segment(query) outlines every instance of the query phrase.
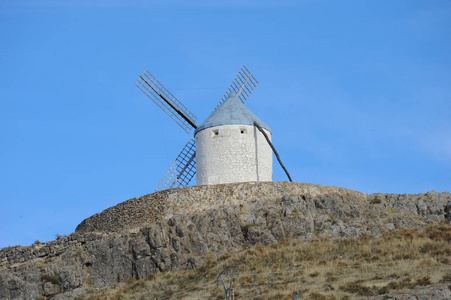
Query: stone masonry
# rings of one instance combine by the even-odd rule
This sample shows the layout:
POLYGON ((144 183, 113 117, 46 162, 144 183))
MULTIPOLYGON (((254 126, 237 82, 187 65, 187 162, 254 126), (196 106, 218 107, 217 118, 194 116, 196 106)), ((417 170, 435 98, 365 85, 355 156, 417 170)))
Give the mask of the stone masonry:
POLYGON ((204 186, 194 186, 162 191, 125 201, 90 217, 77 226, 76 232, 101 231, 108 231, 121 229, 125 227, 133 227, 152 223, 176 214, 183 214, 190 215, 197 212, 221 208, 233 205, 247 204, 256 201, 269 201, 281 198, 285 195, 291 195, 308 194, 314 196, 322 194, 331 194, 335 193, 352 194, 363 200, 367 198, 366 194, 353 191, 344 188, 300 183, 278 182, 256 182, 252 183, 239 183, 204 186))

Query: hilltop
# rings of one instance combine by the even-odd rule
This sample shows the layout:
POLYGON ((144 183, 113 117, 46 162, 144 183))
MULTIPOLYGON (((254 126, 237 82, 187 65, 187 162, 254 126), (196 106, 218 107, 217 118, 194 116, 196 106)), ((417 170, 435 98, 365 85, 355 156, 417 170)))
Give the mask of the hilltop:
MULTIPOLYGON (((163 273, 184 271, 197 272, 201 270, 207 273, 205 266, 217 261, 226 255, 239 255, 255 246, 267 249, 279 245, 281 250, 287 240, 290 244, 313 245, 318 241, 348 241, 371 237, 382 238, 389 232, 402 232, 409 230, 420 236, 434 226, 447 226, 451 218, 451 194, 432 192, 417 194, 366 194, 342 188, 309 184, 278 182, 266 182, 187 187, 155 193, 125 201, 85 220, 78 226, 75 233, 47 243, 5 248, 0 251, 0 299, 70 299, 87 296, 92 290, 110 288, 131 280, 143 280, 163 273)), ((449 270, 449 250, 439 254, 443 259, 434 262, 445 268, 444 277, 430 279, 429 285, 450 279, 445 275, 449 270)), ((440 227, 445 232, 439 239, 449 246, 449 227, 440 227)), ((337 263, 337 258, 332 256, 324 260, 326 265, 337 263)), ((399 257, 400 261, 410 259, 399 257)))

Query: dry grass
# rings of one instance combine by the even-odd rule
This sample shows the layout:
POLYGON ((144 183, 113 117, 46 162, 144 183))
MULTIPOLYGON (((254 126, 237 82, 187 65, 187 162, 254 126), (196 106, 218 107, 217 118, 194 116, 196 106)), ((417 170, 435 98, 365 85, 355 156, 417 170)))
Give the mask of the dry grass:
POLYGON ((216 286, 216 277, 225 266, 238 265, 241 273, 234 283, 236 299, 295 299, 296 294, 301 293, 303 299, 347 299, 357 295, 364 296, 385 294, 394 290, 409 289, 441 282, 451 282, 451 226, 442 224, 427 227, 424 231, 408 230, 387 232, 383 237, 363 236, 357 239, 343 240, 320 239, 305 243, 295 240, 288 240, 265 247, 260 244, 235 254, 225 254, 216 259, 208 258, 203 266, 196 270, 152 275, 147 280, 130 280, 119 289, 88 294, 80 298, 94 300, 115 299, 224 299, 223 289, 216 286))

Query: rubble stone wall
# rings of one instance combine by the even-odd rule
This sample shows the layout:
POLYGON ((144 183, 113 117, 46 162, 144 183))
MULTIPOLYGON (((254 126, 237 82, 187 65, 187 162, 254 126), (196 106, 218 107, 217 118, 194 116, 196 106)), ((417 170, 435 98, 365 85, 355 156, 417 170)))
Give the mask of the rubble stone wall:
POLYGON ((146 195, 128 200, 105 210, 86 219, 76 227, 76 232, 103 231, 109 231, 152 223, 175 214, 184 214, 189 215, 201 211, 262 200, 266 201, 281 198, 285 195, 293 195, 306 194, 313 195, 335 193, 351 193, 363 199, 368 195, 343 188, 310 184, 283 182, 252 182, 248 183, 241 183, 214 185, 194 186, 167 190, 146 195))

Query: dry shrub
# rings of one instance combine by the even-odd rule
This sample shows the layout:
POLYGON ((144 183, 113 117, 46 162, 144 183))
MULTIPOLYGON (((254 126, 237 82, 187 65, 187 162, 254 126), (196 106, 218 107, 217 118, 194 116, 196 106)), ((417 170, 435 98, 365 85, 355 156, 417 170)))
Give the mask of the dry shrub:
POLYGON ((445 258, 438 258, 438 261, 443 264, 447 265, 451 265, 451 259, 447 257, 443 257, 445 258))
POLYGON ((353 293, 351 294, 356 294, 360 296, 370 296, 374 295, 374 293, 370 288, 365 286, 358 283, 352 282, 347 283, 347 284, 340 286, 340 289, 346 292, 353 293))
POLYGON ((451 273, 449 273, 444 275, 443 275, 442 279, 439 281, 442 283, 451 283, 451 273))
POLYGON ((220 256, 218 260, 222 261, 226 260, 230 258, 230 254, 227 252, 224 253, 224 254, 220 256))
POLYGON ((349 265, 345 262, 343 261, 341 261, 337 263, 337 266, 341 267, 345 267, 349 265))
POLYGON ((399 283, 399 287, 402 288, 410 287, 412 285, 411 280, 411 278, 409 277, 405 277, 407 278, 403 278, 401 282, 399 283))
POLYGON ((326 296, 323 295, 323 294, 316 292, 314 292, 309 295, 309 299, 316 300, 327 300, 326 296))
POLYGON ((134 292, 141 291, 145 289, 146 289, 147 285, 146 286, 146 281, 142 280, 137 280, 139 281, 132 282, 128 287, 126 291, 130 292, 128 291, 134 292))
POLYGON ((333 276, 329 277, 326 277, 326 278, 325 282, 328 283, 332 283, 337 281, 337 278, 333 276))
POLYGON ((425 253, 433 254, 439 251, 439 245, 433 242, 428 242, 419 248, 420 252, 424 254, 425 253))
POLYGON ((432 283, 431 280, 430 276, 426 275, 428 276, 425 276, 416 280, 416 285, 425 286, 430 285, 432 283))
POLYGON ((155 278, 155 273, 151 273, 147 275, 146 279, 150 281, 154 280, 155 278))
POLYGON ((324 280, 328 283, 331 283, 337 281, 337 279, 334 275, 334 273, 329 271, 329 272, 326 273, 325 276, 326 279, 324 280))
POLYGON ((124 294, 120 293, 121 294, 116 294, 113 298, 113 300, 124 300, 126 299, 124 294))
POLYGON ((400 284, 399 286, 398 282, 392 281, 388 283, 385 287, 386 288, 389 290, 393 290, 398 289, 400 288, 400 284))
POLYGON ((222 289, 216 288, 214 288, 210 290, 210 295, 209 299, 224 299, 224 291, 222 289))
POLYGON ((271 298, 275 299, 279 299, 284 300, 292 299, 292 297, 291 293, 289 294, 287 294, 279 292, 280 293, 276 293, 276 294, 271 296, 271 298))
POLYGON ((422 260, 418 265, 418 267, 422 268, 429 267, 433 266, 437 264, 435 260, 429 258, 422 260))
POLYGON ((376 198, 373 198, 370 200, 370 204, 379 204, 383 201, 378 197, 374 197, 376 198))
POLYGON ((446 224, 443 224, 439 225, 435 225, 429 226, 425 229, 428 235, 432 240, 439 241, 451 242, 451 225, 446 224))
POLYGON ((256 251, 261 252, 262 252, 266 250, 264 244, 263 246, 260 242, 255 248, 256 251))
POLYGON ((309 276, 313 278, 318 276, 321 274, 318 272, 312 272, 314 273, 310 273, 309 276))
POLYGON ((380 295, 383 295, 389 293, 390 291, 389 287, 385 286, 377 289, 377 293, 380 295))
POLYGON ((61 282, 59 277, 55 275, 41 274, 41 280, 45 282, 51 282, 53 284, 57 285, 61 285, 61 282))
POLYGON ((325 284, 324 290, 327 291, 333 291, 336 289, 334 287, 329 284, 327 284, 326 286, 325 284))

